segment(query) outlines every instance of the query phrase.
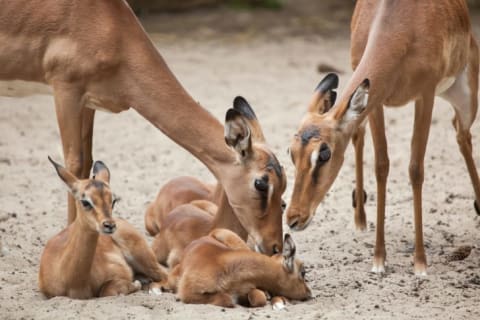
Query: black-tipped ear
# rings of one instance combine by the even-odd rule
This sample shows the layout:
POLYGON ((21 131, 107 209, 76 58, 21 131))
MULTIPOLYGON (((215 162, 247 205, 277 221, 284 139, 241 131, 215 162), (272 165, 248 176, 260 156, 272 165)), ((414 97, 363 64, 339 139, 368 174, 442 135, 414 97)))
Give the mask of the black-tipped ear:
POLYGON ((58 175, 61 179, 67 186, 70 190, 73 195, 75 196, 76 190, 76 184, 79 180, 71 173, 65 168, 61 165, 53 160, 49 155, 47 159, 51 162, 55 169, 58 175))
POLYGON ((337 95, 335 91, 338 87, 339 80, 337 75, 333 73, 330 73, 322 79, 316 88, 308 109, 312 113, 318 113, 322 114, 328 112, 332 108, 335 103, 337 95))
POLYGON ((251 155, 252 151, 251 132, 249 127, 242 114, 237 110, 233 109, 229 109, 226 114, 225 125, 225 140, 228 145, 234 148, 241 157, 243 159, 251 155))
POLYGON ((256 115, 249 103, 248 103, 246 99, 241 96, 238 96, 234 98, 233 104, 233 108, 238 111, 246 118, 250 120, 257 119, 256 115))
POLYGON ((95 161, 92 172, 93 173, 93 177, 91 178, 102 181, 106 183, 109 183, 110 179, 110 172, 107 166, 101 161, 95 161))
POLYGON ((320 91, 318 92, 324 93, 330 90, 334 90, 338 88, 339 80, 338 75, 334 73, 329 73, 323 78, 317 86, 315 90, 316 91, 320 91))

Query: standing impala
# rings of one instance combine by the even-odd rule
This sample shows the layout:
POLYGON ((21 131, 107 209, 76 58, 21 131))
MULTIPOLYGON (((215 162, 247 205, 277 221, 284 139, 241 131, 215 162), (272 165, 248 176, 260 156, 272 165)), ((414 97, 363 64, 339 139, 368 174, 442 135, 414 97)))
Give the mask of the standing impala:
POLYGON ((427 263, 424 250, 422 226, 422 188, 424 177, 424 157, 431 120, 434 97, 438 95, 450 102, 455 112, 453 124, 457 134, 457 141, 466 163, 475 194, 475 207, 479 214, 480 194, 480 183, 473 157, 470 129, 477 113, 477 99, 479 60, 478 47, 472 35, 467 7, 464 0, 413 1, 375 0, 359 0, 356 5, 351 24, 351 56, 354 73, 338 102, 335 101, 338 79, 334 74, 329 75, 321 82, 314 95, 307 114, 303 120, 291 146, 291 155, 296 167, 296 178, 290 206, 287 210, 287 222, 291 228, 299 230, 307 227, 317 207, 337 175, 342 164, 345 150, 351 137, 355 146, 357 183, 354 197, 356 226, 360 229, 365 229, 363 178, 362 168, 364 129, 364 121, 368 114, 375 152, 375 167, 377 183, 377 216, 376 241, 372 272, 384 272, 386 255, 384 237, 384 227, 386 183, 389 167, 383 110, 383 106, 400 106, 415 100, 415 112, 409 171, 413 192, 415 231, 414 271, 418 275, 426 274, 427 263))
MULTIPOLYGON (((236 215, 241 222, 263 215, 262 205, 255 188, 255 168, 239 165, 236 152, 225 144, 224 129, 221 123, 191 98, 171 72, 124 0, 17 0, 2 2, 0 13, 0 80, 22 80, 44 82, 53 87, 57 117, 63 146, 64 157, 67 169, 77 177, 87 178, 92 162, 92 139, 94 114, 97 109, 117 113, 132 107, 156 127, 203 162, 220 182, 236 215)), ((282 249, 281 212, 271 219, 277 222, 256 230, 256 241, 268 254, 272 254, 274 248, 282 249)), ((249 132, 242 132, 230 141, 234 148, 241 149, 249 132)), ((73 196, 68 197, 68 222, 73 223, 76 214, 73 196)))

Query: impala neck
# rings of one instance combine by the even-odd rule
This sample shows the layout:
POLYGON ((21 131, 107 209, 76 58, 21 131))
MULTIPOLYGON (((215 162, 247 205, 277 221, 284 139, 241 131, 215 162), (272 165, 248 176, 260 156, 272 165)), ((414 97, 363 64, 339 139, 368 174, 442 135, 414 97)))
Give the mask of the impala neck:
POLYGON ((80 213, 75 221, 69 226, 68 235, 68 239, 65 250, 62 256, 62 269, 64 278, 74 289, 77 285, 80 287, 85 285, 89 278, 98 240, 99 235, 96 230, 92 230, 80 216, 84 213, 80 213))
POLYGON ((237 261, 233 261, 229 264, 235 265, 236 267, 233 273, 236 281, 240 283, 248 282, 254 284, 258 289, 265 290, 273 294, 277 294, 281 292, 280 284, 282 281, 283 266, 272 261, 272 258, 255 252, 248 252, 248 254, 243 255, 236 253, 235 257, 239 260, 237 261))
POLYGON ((232 231, 242 238, 242 240, 247 241, 248 234, 241 224, 234 212, 228 201, 226 194, 220 184, 217 184, 217 189, 219 185, 221 190, 218 199, 220 201, 217 202, 218 206, 217 214, 215 216, 212 227, 212 230, 218 228, 223 228, 228 229, 232 231))
POLYGON ((148 38, 138 45, 149 45, 153 48, 136 48, 142 53, 142 59, 131 58, 128 72, 130 89, 128 100, 133 108, 175 142, 183 147, 206 165, 219 181, 226 179, 226 170, 221 169, 230 167, 235 160, 235 156, 232 150, 227 147, 224 138, 224 127, 215 117, 191 98, 175 77, 151 43, 148 38))

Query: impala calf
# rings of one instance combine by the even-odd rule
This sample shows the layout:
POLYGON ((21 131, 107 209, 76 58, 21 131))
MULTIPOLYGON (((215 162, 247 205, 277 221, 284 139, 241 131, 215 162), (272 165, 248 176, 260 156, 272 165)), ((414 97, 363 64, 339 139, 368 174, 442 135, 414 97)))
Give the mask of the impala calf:
POLYGON ((287 223, 294 229, 304 229, 311 220, 318 205, 336 177, 343 162, 344 154, 348 142, 351 138, 355 147, 356 161, 355 223, 360 230, 366 227, 364 208, 365 195, 363 189, 363 158, 364 120, 368 117, 375 153, 375 168, 377 183, 377 214, 376 241, 372 272, 384 272, 386 255, 384 235, 386 188, 389 166, 385 128, 383 106, 401 106, 411 101, 415 101, 414 121, 409 172, 413 195, 415 234, 414 270, 417 275, 426 275, 427 262, 424 250, 422 223, 422 189, 424 178, 424 159, 431 121, 435 96, 440 96, 452 104, 455 114, 452 124, 456 131, 459 148, 465 160, 475 195, 474 207, 480 214, 480 182, 472 153, 471 128, 477 114, 478 100, 479 50, 471 30, 467 6, 464 0, 440 0, 436 1, 412 0, 358 0, 356 5, 351 24, 351 59, 354 72, 338 102, 334 103, 338 78, 331 73, 321 83, 291 145, 292 159, 297 170, 290 206, 287 210, 287 223))
POLYGON ((210 304, 226 307, 234 307, 236 300, 246 297, 254 299, 259 290, 267 291, 274 295, 278 295, 297 300, 305 300, 311 298, 311 292, 305 281, 305 270, 303 264, 295 258, 295 245, 291 237, 287 233, 283 247, 283 252, 269 257, 250 250, 238 236, 229 230, 221 229, 214 229, 211 234, 194 241, 185 249, 185 254, 180 263, 170 272, 168 280, 168 287, 177 293, 178 298, 185 303, 210 304))
POLYGON ((206 235, 215 228, 225 228, 234 232, 246 242, 248 234, 255 243, 258 250, 263 253, 269 253, 268 249, 272 247, 272 253, 280 252, 281 248, 276 241, 282 226, 277 224, 277 217, 281 217, 283 211, 281 197, 286 187, 286 178, 284 170, 266 143, 263 133, 253 110, 245 99, 238 97, 234 100, 233 108, 228 110, 226 115, 225 130, 226 142, 239 154, 235 165, 247 168, 251 171, 251 175, 248 179, 252 182, 253 187, 246 196, 257 199, 259 207, 261 213, 257 216, 244 217, 236 215, 228 198, 222 188, 218 194, 218 209, 215 217, 198 206, 190 204, 180 205, 165 217, 160 217, 156 220, 163 220, 153 242, 152 247, 159 262, 171 267, 177 264, 185 247, 194 240, 206 235), (269 236, 260 238, 258 230, 262 230, 262 234, 269 236))
POLYGON ((77 218, 72 224, 48 241, 41 257, 39 276, 39 289, 46 297, 65 296, 73 298, 84 299, 101 296, 107 296, 132 293, 140 289, 141 285, 139 281, 134 281, 134 274, 140 274, 156 282, 165 281, 166 274, 162 267, 157 263, 154 255, 147 243, 136 229, 124 220, 112 218, 111 212, 116 201, 109 186, 110 174, 108 168, 100 161, 94 162, 92 179, 79 180, 70 172, 49 158, 60 177, 76 200, 77 218))
POLYGON ((145 228, 151 236, 155 236, 158 232, 166 217, 173 209, 181 205, 190 203, 197 206, 206 211, 214 215, 217 211, 217 206, 219 203, 220 194, 223 192, 219 184, 213 185, 204 183, 193 177, 183 176, 172 179, 162 186, 155 200, 148 205, 145 215, 145 228))

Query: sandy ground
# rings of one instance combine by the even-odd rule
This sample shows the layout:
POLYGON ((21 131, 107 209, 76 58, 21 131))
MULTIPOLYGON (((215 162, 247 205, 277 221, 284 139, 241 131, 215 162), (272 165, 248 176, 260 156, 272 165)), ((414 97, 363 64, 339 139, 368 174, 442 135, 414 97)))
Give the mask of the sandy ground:
MULTIPOLYGON (((386 242, 388 257, 387 273, 383 276, 369 273, 375 236, 375 184, 371 138, 367 136, 365 156, 365 187, 369 195, 366 207, 369 224, 368 231, 361 233, 354 231, 350 194, 354 184, 354 166, 352 148, 348 148, 345 164, 328 196, 318 209, 315 219, 307 230, 293 234, 299 255, 309 269, 307 277, 315 298, 307 302, 290 304, 285 311, 273 311, 270 307, 250 309, 240 307, 230 310, 204 305, 183 305, 171 293, 156 297, 141 292, 128 296, 81 301, 60 297, 46 300, 36 288, 40 254, 46 241, 66 225, 66 197, 64 189, 47 159, 48 154, 61 161, 60 141, 51 95, 36 95, 20 98, 0 97, 0 318, 5 319, 98 319, 254 319, 277 318, 304 319, 480 319, 479 231, 480 221, 473 208, 473 193, 465 166, 456 144, 454 131, 450 123, 453 113, 445 101, 437 98, 426 159, 426 180, 424 186, 424 232, 429 264, 428 277, 418 279, 412 274, 413 228, 412 197, 408 179, 408 167, 413 106, 386 111, 387 130, 391 163, 387 197, 386 242), (460 245, 476 246, 464 261, 447 262, 446 256, 460 245)), ((235 95, 244 95, 254 106, 269 142, 286 168, 289 180, 285 198, 289 199, 293 183, 293 166, 285 152, 315 85, 324 75, 317 72, 318 64, 325 63, 345 71, 341 76, 341 88, 349 78, 348 32, 344 29, 335 37, 278 33, 274 36, 252 36, 249 31, 226 34, 192 34, 188 37, 172 33, 153 32, 152 38, 173 71, 191 94, 221 120, 235 95)), ((199 162, 163 135, 132 110, 118 115, 97 113, 94 140, 94 158, 105 161, 112 173, 112 189, 124 199, 116 206, 115 215, 125 218, 143 231, 143 216, 146 204, 154 198, 160 186, 169 179, 181 175, 193 175, 211 182, 212 176, 199 162)), ((0 85, 1 94, 21 95, 39 91, 35 85, 16 84, 0 85)), ((480 121, 472 127, 475 162, 480 166, 480 121)))

